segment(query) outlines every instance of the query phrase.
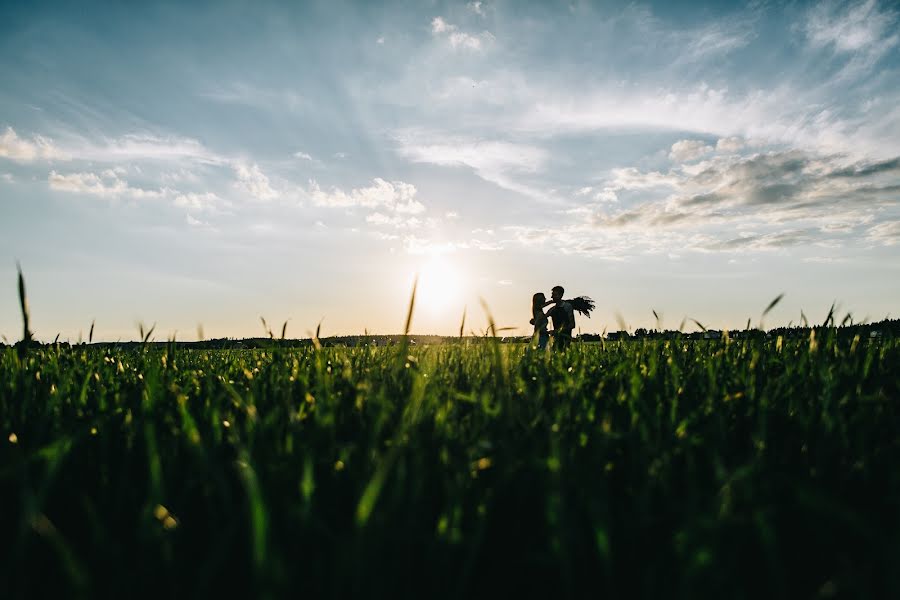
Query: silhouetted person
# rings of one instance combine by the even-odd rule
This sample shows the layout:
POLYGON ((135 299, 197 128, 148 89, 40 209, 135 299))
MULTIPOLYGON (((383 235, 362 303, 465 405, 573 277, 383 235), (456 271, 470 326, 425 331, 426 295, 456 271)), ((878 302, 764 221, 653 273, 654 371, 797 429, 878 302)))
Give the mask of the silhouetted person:
POLYGON ((532 339, 532 343, 537 342, 537 347, 542 350, 546 348, 549 341, 549 334, 547 329, 548 323, 548 318, 542 309, 549 304, 544 294, 539 292, 533 295, 532 304, 532 318, 530 323, 534 325, 534 330, 532 339))
POLYGON ((564 288, 558 285, 551 289, 551 300, 554 305, 552 309, 547 313, 553 324, 554 348, 562 350, 566 349, 572 341, 572 333, 575 328, 574 310, 570 302, 563 300, 564 288))

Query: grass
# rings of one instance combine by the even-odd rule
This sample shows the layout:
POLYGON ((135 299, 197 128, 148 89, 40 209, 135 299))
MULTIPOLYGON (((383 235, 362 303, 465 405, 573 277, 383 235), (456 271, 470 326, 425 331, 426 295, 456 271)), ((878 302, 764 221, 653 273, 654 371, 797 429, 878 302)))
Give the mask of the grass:
POLYGON ((242 593, 277 597, 296 590, 318 597, 451 597, 528 595, 717 598, 900 597, 900 468, 898 402, 900 343, 892 339, 839 339, 834 328, 820 328, 804 340, 645 341, 582 345, 551 355, 488 339, 457 345, 205 351, 147 345, 133 350, 79 346, 0 351, 0 480, 5 548, 0 574, 5 597, 242 593))

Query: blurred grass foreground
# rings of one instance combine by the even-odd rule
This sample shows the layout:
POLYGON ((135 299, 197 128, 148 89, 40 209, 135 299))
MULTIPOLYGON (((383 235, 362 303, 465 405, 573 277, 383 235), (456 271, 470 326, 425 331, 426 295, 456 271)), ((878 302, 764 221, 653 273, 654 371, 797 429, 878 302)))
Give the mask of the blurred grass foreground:
POLYGON ((900 343, 892 337, 843 337, 835 327, 821 327, 800 339, 649 340, 575 345, 565 353, 540 353, 523 344, 500 344, 492 337, 434 346, 411 345, 207 350, 144 343, 129 348, 60 345, 0 350, 0 489, 3 543, 0 593, 4 598, 174 596, 449 597, 528 597, 761 598, 900 598, 900 406, 900 343))

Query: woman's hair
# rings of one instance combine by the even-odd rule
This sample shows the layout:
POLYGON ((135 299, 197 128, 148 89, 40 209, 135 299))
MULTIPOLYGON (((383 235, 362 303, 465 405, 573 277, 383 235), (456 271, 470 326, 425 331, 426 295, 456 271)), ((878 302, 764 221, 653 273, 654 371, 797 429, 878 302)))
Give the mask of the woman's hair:
POLYGON ((532 311, 538 307, 542 307, 546 300, 546 298, 544 294, 540 292, 533 294, 532 305, 532 311))

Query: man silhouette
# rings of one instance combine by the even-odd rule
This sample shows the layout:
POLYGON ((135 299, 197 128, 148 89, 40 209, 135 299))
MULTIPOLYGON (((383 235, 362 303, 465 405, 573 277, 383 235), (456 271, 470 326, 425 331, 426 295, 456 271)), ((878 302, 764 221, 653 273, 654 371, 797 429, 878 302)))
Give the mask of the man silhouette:
POLYGON ((575 327, 574 311, 572 305, 568 302, 563 300, 564 290, 562 286, 557 285, 551 289, 551 301, 556 304, 548 313, 553 325, 554 348, 562 350, 568 347, 572 340, 572 333, 575 327))

